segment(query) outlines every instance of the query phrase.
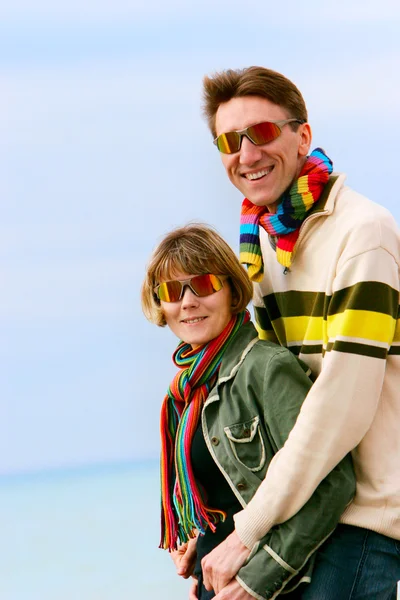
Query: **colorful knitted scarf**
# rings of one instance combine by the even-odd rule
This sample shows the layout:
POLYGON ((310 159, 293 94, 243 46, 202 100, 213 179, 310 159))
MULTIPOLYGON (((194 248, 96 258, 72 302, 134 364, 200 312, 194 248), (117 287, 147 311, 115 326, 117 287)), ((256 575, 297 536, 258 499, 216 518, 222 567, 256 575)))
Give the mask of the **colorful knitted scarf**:
POLYGON ((190 344, 181 342, 174 353, 173 362, 180 368, 167 391, 161 410, 161 536, 160 548, 176 550, 178 537, 181 543, 193 538, 196 530, 203 533, 208 526, 214 531, 215 525, 220 519, 224 520, 225 512, 206 506, 202 490, 194 478, 190 456, 192 442, 199 420, 203 404, 216 381, 223 354, 239 329, 251 317, 247 311, 234 315, 220 335, 201 347, 193 349, 190 344))
POLYGON ((321 148, 317 148, 308 157, 300 173, 299 177, 280 199, 276 213, 270 213, 266 206, 257 206, 245 198, 242 204, 240 232, 240 262, 248 265, 249 278, 254 281, 261 281, 263 274, 263 264, 259 238, 259 226, 261 225, 269 234, 277 237, 276 253, 278 262, 286 268, 291 266, 294 248, 299 235, 300 226, 315 203, 319 198, 333 170, 333 164, 321 148))

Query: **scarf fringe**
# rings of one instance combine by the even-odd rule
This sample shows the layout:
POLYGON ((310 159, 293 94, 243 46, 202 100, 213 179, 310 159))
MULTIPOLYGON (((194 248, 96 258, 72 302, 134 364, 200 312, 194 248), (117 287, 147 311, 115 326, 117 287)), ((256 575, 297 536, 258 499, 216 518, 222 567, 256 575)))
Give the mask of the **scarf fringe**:
POLYGON ((251 318, 247 310, 232 317, 228 324, 218 337, 194 351, 191 346, 183 342, 179 344, 173 356, 173 361, 180 369, 172 381, 162 406, 160 426, 161 434, 161 536, 160 547, 171 551, 177 548, 178 541, 183 543, 194 537, 196 531, 203 533, 209 528, 214 531, 218 522, 226 517, 224 511, 206 505, 203 493, 194 476, 191 463, 190 454, 193 437, 198 425, 204 402, 216 381, 223 354, 240 327, 251 318))

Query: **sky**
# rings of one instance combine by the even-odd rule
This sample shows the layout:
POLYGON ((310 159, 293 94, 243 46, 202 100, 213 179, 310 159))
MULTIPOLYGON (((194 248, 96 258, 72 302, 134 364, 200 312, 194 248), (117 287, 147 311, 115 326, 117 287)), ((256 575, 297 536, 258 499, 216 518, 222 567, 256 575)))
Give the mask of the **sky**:
POLYGON ((223 69, 260 65, 280 71, 295 82, 305 97, 313 133, 313 147, 322 146, 333 161, 335 170, 347 173, 349 185, 388 208, 400 223, 397 176, 400 127, 400 5, 397 0, 337 0, 334 4, 313 1, 251 2, 160 0, 138 1, 16 0, 0 5, 0 442, 0 474, 102 463, 156 458, 159 453, 159 408, 174 370, 171 357, 177 341, 169 331, 148 323, 141 312, 140 291, 146 264, 155 245, 172 228, 194 219, 213 224, 237 252, 241 196, 228 181, 201 112, 202 77, 223 69))

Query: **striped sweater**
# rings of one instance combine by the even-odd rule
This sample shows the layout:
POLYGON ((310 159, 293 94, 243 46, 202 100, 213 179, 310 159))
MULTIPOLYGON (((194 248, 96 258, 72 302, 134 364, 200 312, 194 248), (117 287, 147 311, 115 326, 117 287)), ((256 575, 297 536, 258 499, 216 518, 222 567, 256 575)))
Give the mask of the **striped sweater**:
POLYGON ((341 522, 370 529, 400 540, 400 346, 399 291, 400 241, 397 225, 387 210, 356 193, 344 185, 345 176, 334 174, 330 179, 321 198, 302 225, 291 269, 286 274, 276 259, 273 240, 262 230, 260 236, 265 272, 262 282, 255 286, 254 305, 260 336, 287 347, 309 365, 317 378, 304 403, 296 423, 285 445, 275 456, 259 489, 246 508, 235 516, 236 531, 244 544, 250 548, 276 524, 287 520, 303 506, 320 482, 348 452, 352 451, 357 480, 356 496, 342 516, 341 522))

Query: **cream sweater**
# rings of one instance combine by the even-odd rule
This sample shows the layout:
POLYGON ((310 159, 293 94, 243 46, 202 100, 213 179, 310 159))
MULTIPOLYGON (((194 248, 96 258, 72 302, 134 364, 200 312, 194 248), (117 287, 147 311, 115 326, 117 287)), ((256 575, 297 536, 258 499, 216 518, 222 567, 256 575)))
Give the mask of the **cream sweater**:
POLYGON ((246 507, 235 516, 236 531, 244 544, 250 548, 276 524, 287 520, 303 506, 321 481, 348 452, 352 452, 357 480, 356 496, 342 516, 341 522, 370 529, 400 540, 400 340, 399 295, 400 240, 398 228, 388 211, 344 186, 345 175, 333 174, 322 197, 302 225, 292 266, 286 275, 276 258, 273 242, 262 229, 260 233, 265 275, 261 283, 255 286, 254 306, 261 337, 275 341, 291 350, 310 366, 317 379, 307 396, 296 423, 283 448, 276 454, 258 491, 246 507))

